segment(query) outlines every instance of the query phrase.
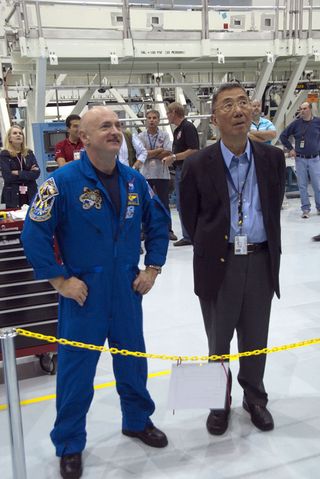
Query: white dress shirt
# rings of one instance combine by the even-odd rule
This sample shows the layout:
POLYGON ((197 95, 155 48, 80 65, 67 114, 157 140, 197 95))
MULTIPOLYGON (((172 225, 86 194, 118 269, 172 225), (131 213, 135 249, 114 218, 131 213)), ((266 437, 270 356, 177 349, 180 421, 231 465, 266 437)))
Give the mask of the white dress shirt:
MULTIPOLYGON (((146 149, 141 141, 137 136, 133 134, 132 137, 132 142, 134 149, 136 153, 136 159, 143 163, 145 162, 148 154, 146 149)), ((122 137, 122 144, 118 154, 118 158, 120 162, 128 166, 129 166, 128 157, 128 150, 126 142, 126 141, 123 134, 122 137)))

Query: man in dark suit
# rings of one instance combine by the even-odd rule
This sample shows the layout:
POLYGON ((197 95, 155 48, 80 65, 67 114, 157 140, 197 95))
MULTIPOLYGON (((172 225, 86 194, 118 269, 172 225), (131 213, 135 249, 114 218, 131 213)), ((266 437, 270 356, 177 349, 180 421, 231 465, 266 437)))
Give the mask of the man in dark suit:
MULTIPOLYGON (((283 151, 272 146, 247 140, 252 118, 251 103, 244 88, 238 84, 223 84, 212 98, 212 122, 220 130, 221 140, 185 160, 182 173, 181 190, 182 219, 194 245, 194 274, 195 292, 199 298, 209 345, 209 354, 229 354, 230 344, 235 329, 237 333, 239 351, 247 351, 266 347, 272 297, 275 291, 279 298, 279 271, 281 247, 280 240, 280 213, 285 187, 285 161, 283 151)), ((266 355, 241 358, 238 380, 244 391, 243 408, 248 411, 255 426, 264 431, 273 429, 274 425, 272 416, 266 407, 268 400, 263 381, 266 355)), ((229 372, 229 384, 224 410, 211 410, 207 420, 207 429, 211 434, 220 435, 227 430, 231 401, 231 375, 229 372)))

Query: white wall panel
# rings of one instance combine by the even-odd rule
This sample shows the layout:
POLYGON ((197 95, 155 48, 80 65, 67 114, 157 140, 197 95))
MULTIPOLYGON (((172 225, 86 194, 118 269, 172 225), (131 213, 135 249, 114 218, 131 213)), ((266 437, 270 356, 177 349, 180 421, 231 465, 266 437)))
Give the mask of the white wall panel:
MULTIPOLYGON (((41 19, 43 27, 72 28, 93 28, 97 29, 102 28, 108 28, 112 29, 117 28, 122 30, 122 24, 115 26, 112 21, 112 13, 122 16, 122 8, 112 7, 107 7, 72 5, 52 5, 41 5, 41 19)), ((32 14, 35 25, 36 21, 35 13, 32 14)))

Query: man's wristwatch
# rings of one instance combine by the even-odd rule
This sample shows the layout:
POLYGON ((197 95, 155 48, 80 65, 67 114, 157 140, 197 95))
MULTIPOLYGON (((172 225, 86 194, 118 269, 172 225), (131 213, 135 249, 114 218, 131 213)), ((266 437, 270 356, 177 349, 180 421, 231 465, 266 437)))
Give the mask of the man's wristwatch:
POLYGON ((176 154, 172 154, 173 161, 176 161, 176 154))
POLYGON ((162 268, 160 266, 154 265, 146 265, 146 268, 148 268, 156 270, 158 274, 161 274, 162 268))

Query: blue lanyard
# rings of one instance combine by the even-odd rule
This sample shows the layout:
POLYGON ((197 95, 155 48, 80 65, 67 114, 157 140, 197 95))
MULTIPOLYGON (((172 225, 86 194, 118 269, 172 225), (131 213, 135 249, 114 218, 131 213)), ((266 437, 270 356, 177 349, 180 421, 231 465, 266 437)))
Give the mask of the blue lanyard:
POLYGON ((239 190, 236 186, 234 182, 231 174, 229 169, 225 163, 225 167, 228 179, 232 187, 237 194, 238 196, 238 225, 240 228, 240 234, 242 229, 243 223, 243 193, 248 177, 252 162, 252 149, 250 152, 250 157, 248 166, 244 182, 240 191, 239 190))
MULTIPOLYGON (((310 118, 312 119, 306 122, 307 124, 304 129, 302 133, 302 137, 301 140, 303 141, 305 139, 305 135, 313 119, 314 118, 310 118)), ((303 123, 302 124, 303 126, 303 123)))
POLYGON ((158 139, 159 133, 159 131, 157 134, 153 142, 152 141, 152 140, 148 132, 147 133, 148 137, 151 150, 154 150, 158 139))

